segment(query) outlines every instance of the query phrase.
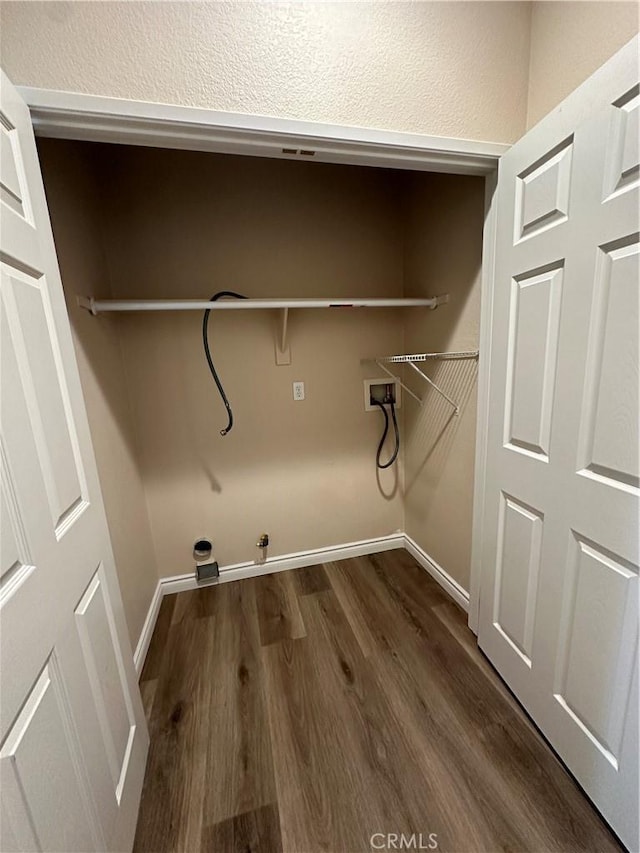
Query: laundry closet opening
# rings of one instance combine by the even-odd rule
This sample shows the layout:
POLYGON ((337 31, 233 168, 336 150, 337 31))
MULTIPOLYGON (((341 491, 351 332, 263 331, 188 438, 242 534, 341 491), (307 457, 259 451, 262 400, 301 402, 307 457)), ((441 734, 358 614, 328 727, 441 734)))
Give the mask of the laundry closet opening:
POLYGON ((463 588, 469 590, 476 413, 477 360, 429 361, 422 368, 459 405, 459 413, 413 371, 401 365, 388 365, 422 400, 422 405, 403 391, 398 413, 401 446, 397 462, 387 470, 376 469, 376 450, 384 424, 380 411, 365 411, 363 381, 386 375, 367 358, 397 354, 478 349, 484 195, 484 177, 318 163, 307 159, 276 159, 41 138, 38 148, 130 635, 137 643, 157 579, 193 571, 193 543, 204 536, 213 539, 215 559, 224 567, 256 559, 256 540, 268 531, 270 556, 301 552, 405 532, 463 588), (77 295, 105 299, 206 299, 223 289, 257 298, 426 297, 448 293, 451 301, 435 310, 424 308, 342 310, 296 309, 288 317, 289 364, 275 363, 279 316, 275 311, 219 311, 210 318, 211 353, 234 411, 234 429, 222 438, 226 414, 206 364, 201 337, 202 315, 199 311, 92 315, 77 304, 77 295), (292 384, 305 382, 305 400, 294 400, 292 384))

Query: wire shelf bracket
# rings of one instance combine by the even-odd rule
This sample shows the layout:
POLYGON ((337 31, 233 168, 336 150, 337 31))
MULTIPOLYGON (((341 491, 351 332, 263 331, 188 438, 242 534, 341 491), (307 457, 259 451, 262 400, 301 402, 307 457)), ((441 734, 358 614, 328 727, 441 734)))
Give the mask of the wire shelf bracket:
POLYGON ((378 357, 363 360, 363 362, 373 362, 388 375, 399 383, 404 390, 422 406, 425 401, 417 395, 396 375, 385 365, 390 364, 407 364, 425 381, 453 407, 455 415, 459 414, 459 405, 448 395, 429 377, 416 364, 434 360, 450 360, 479 359, 479 350, 464 351, 413 354, 378 357))

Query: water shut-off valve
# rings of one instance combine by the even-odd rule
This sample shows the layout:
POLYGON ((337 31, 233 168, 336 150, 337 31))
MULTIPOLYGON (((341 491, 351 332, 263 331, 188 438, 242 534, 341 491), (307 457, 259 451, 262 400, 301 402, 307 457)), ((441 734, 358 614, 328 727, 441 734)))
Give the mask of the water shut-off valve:
POLYGON ((266 533, 262 533, 258 539, 256 546, 258 550, 258 554, 257 563, 263 563, 266 561, 269 542, 269 535, 266 533))

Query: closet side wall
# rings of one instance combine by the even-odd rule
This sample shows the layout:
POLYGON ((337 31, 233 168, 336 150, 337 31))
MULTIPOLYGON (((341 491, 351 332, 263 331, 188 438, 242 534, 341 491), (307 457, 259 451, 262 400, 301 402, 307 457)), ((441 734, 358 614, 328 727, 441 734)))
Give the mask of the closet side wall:
MULTIPOLYGON (((127 374, 140 445, 143 476, 162 577, 193 571, 192 545, 197 537, 210 535, 221 567, 255 559, 258 535, 270 533, 270 557, 387 535, 404 527, 399 465, 377 476, 374 455, 382 429, 381 414, 364 412, 363 378, 369 375, 359 362, 365 357, 400 349, 403 319, 397 310, 295 310, 289 313, 290 365, 276 365, 274 349, 280 314, 274 311, 214 312, 210 324, 211 351, 234 412, 234 430, 222 438, 226 415, 206 363, 201 342, 202 313, 119 315, 116 321, 122 332, 127 374), (305 381, 306 400, 293 401, 292 381, 305 381)), ((109 207, 107 241, 114 298, 208 298, 218 290, 233 290, 252 297, 401 296, 403 243, 397 173, 380 170, 175 151, 107 146, 101 149, 104 204, 109 207)))
POLYGON ((105 299, 111 296, 103 249, 100 219, 101 201, 86 147, 79 144, 47 139, 39 140, 38 147, 63 283, 95 454, 131 644, 135 650, 158 578, 156 563, 143 488, 138 465, 131 414, 126 387, 117 321, 109 317, 94 318, 76 305, 76 293, 105 299))
MULTIPOLYGON (((432 361, 420 366, 460 407, 460 415, 454 415, 451 405, 407 367, 405 379, 424 399, 421 407, 409 399, 405 412, 405 530, 421 548, 465 589, 469 590, 475 448, 477 360, 432 361)), ((407 314, 405 318, 405 353, 475 350, 479 345, 481 262, 484 207, 484 179, 473 177, 414 173, 406 178, 405 296, 423 296, 450 293, 450 303, 429 314, 407 314)))

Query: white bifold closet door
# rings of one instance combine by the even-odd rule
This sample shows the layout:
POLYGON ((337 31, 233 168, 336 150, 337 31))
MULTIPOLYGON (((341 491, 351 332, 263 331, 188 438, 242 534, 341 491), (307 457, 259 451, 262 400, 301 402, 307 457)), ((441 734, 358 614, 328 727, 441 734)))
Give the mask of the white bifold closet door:
POLYGON ((1 475, 0 611, 1 629, 0 702, 0 851, 120 851, 132 848, 149 738, 136 681, 97 474, 28 109, 3 73, 0 92, 1 332, 1 475))
POLYGON ((498 218, 490 358, 490 394, 479 630, 480 645, 628 849, 638 850, 638 532, 639 492, 638 395, 639 261, 638 42, 636 38, 522 139, 499 161, 498 218))

